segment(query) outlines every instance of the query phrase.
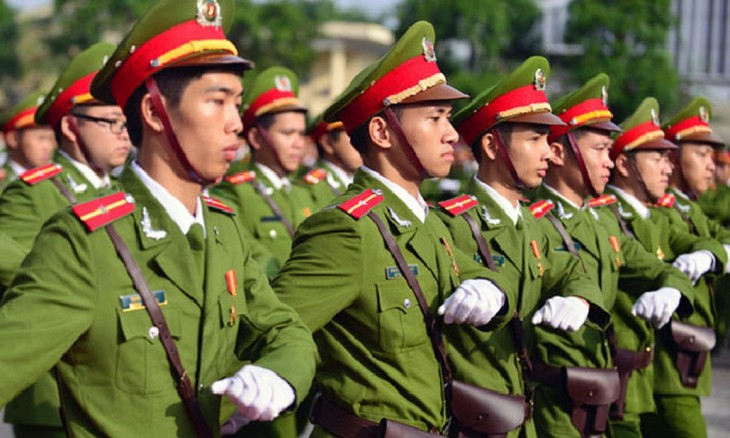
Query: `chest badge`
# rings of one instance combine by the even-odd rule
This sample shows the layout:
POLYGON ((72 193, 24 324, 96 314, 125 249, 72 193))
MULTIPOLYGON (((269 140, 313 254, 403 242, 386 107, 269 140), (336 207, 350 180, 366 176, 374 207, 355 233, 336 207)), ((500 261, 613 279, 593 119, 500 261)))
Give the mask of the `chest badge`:
POLYGON ((533 239, 530 243, 533 253, 537 261, 538 267, 540 273, 540 277, 544 277, 545 268, 542 262, 542 257, 540 249, 536 240, 533 239))

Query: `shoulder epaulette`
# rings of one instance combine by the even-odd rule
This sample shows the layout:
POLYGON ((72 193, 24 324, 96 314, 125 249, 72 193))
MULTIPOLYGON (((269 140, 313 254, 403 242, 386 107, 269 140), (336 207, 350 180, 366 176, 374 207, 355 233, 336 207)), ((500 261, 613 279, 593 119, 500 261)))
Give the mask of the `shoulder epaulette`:
POLYGON ((327 175, 327 170, 320 168, 316 168, 309 171, 302 179, 309 184, 313 185, 325 179, 327 175))
POLYGON ((530 211, 536 219, 539 219, 549 212, 549 211, 553 209, 555 205, 552 201, 548 200, 541 200, 536 202, 529 206, 530 211))
POLYGON ((457 216, 470 209, 478 205, 476 198, 470 195, 463 195, 458 197, 443 201, 438 204, 453 217, 457 216))
POLYGON ((337 207, 339 208, 354 218, 359 219, 365 215, 377 205, 382 202, 384 198, 382 194, 379 190, 368 189, 360 194, 344 202, 337 207))
POLYGON ((206 205, 211 208, 230 214, 234 214, 234 210, 229 206, 217 199, 203 195, 202 198, 206 205))
POLYGON ((618 202, 617 198, 614 195, 606 194, 601 196, 590 199, 587 203, 587 206, 591 208, 608 205, 618 202))
POLYGON ((676 199, 675 195, 674 195, 670 193, 666 193, 666 194, 662 196, 658 201, 657 199, 656 205, 661 207, 670 208, 674 205, 676 199))
POLYGON ((56 163, 52 163, 47 165, 28 170, 19 176, 21 180, 30 185, 34 185, 42 181, 50 178, 58 174, 62 171, 63 167, 59 164, 56 163))
POLYGON ((87 229, 91 232, 133 212, 135 208, 134 200, 123 192, 118 192, 97 199, 73 206, 72 209, 75 215, 86 225, 87 229))
POLYGON ((225 180, 230 183, 236 185, 244 183, 249 182, 255 179, 256 175, 254 171, 243 171, 225 177, 225 180))

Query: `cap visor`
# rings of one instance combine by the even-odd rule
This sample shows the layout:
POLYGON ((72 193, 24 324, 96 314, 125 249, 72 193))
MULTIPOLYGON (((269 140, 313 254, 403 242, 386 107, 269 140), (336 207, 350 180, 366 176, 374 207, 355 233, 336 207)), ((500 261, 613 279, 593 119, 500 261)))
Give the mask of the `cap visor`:
POLYGON ((545 125, 564 126, 566 125, 561 119, 550 112, 543 112, 539 113, 526 114, 504 119, 499 122, 535 124, 545 125))
POLYGON ((726 144, 722 140, 712 134, 706 133, 694 133, 696 134, 689 135, 681 139, 681 142, 691 142, 708 143, 715 147, 722 147, 726 144))
POLYGON ((186 57, 169 64, 168 67, 208 66, 223 65, 240 66, 244 70, 248 70, 253 68, 255 64, 251 61, 228 53, 209 53, 201 53, 186 57))
POLYGON ((599 122, 585 125, 584 127, 592 129, 603 130, 613 132, 623 132, 623 130, 617 125, 610 121, 599 122))
POLYGON ((659 140, 654 140, 640 145, 632 149, 633 151, 644 150, 656 150, 675 149, 679 149, 679 146, 665 139, 657 139, 659 140))
POLYGON ((288 104, 280 106, 281 107, 276 107, 266 112, 267 113, 295 112, 308 112, 308 109, 300 103, 295 103, 297 104, 291 103, 293 104, 288 104))
POLYGON ((467 99, 469 96, 446 84, 440 84, 427 89, 407 98, 400 103, 405 104, 433 101, 467 99))

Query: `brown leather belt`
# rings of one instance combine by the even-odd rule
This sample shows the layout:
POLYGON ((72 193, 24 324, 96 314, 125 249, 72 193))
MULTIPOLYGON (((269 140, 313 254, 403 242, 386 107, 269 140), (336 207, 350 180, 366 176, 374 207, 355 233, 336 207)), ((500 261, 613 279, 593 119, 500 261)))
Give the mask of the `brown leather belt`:
POLYGON ((315 403, 312 413, 312 422, 321 426, 334 435, 346 438, 373 438, 377 437, 379 424, 362 418, 338 406, 321 396, 315 403))

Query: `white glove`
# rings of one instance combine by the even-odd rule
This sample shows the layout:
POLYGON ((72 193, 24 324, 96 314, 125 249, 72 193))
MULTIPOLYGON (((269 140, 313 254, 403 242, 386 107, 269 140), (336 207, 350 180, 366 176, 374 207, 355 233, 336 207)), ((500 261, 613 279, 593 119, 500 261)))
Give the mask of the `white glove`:
POLYGON ((714 268, 715 260, 714 256, 709 250, 700 250, 691 253, 679 255, 673 262, 673 266, 687 275, 693 283, 697 282, 702 275, 714 268))
POLYGON ((546 301, 544 305, 533 314, 532 323, 536 325, 541 324, 546 324, 556 329, 571 331, 576 331, 581 327, 587 318, 589 311, 589 304, 583 299, 576 297, 566 297, 554 296, 546 301))
POLYGON ((667 287, 663 287, 655 291, 646 292, 639 297, 632 307, 632 314, 643 318, 650 322, 655 328, 660 328, 667 324, 680 303, 681 295, 680 291, 674 288, 667 287))
POLYGON ((505 302, 505 295, 495 284, 488 280, 482 279, 470 279, 463 281, 460 285, 444 302, 438 309, 438 314, 444 316, 444 323, 449 324, 455 323, 460 324, 465 323, 476 326, 485 325, 500 311, 505 302))
POLYGON ((726 252, 728 260, 728 262, 725 267, 725 274, 730 274, 730 244, 724 244, 723 246, 726 252))
POLYGON ((233 435, 246 425, 250 423, 250 420, 243 414, 239 412, 235 412, 232 416, 227 419, 221 427, 221 436, 233 435))
POLYGON ((271 370, 254 365, 245 365, 234 376, 216 381, 211 386, 211 391, 215 394, 226 394, 237 407, 239 412, 252 421, 271 421, 294 402, 295 396, 293 388, 284 380, 271 370))

